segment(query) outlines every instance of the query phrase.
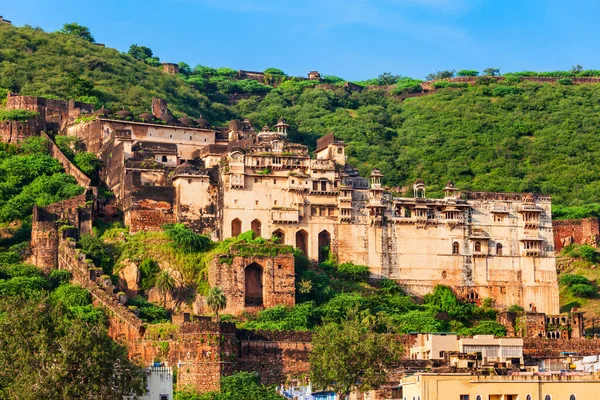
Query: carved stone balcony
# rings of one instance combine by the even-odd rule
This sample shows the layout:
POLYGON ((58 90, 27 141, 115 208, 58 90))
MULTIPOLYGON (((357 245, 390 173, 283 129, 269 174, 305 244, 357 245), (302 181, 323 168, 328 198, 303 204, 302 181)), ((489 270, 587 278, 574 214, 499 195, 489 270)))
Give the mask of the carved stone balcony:
POLYGON ((274 223, 294 224, 299 222, 300 219, 299 210, 272 210, 271 214, 271 218, 274 223))
POLYGON ((333 160, 314 159, 310 161, 310 168, 313 170, 324 170, 333 171, 335 168, 335 164, 333 160))
POLYGON ((229 184, 230 188, 244 188, 244 183, 245 179, 243 174, 231 174, 230 177, 229 184))

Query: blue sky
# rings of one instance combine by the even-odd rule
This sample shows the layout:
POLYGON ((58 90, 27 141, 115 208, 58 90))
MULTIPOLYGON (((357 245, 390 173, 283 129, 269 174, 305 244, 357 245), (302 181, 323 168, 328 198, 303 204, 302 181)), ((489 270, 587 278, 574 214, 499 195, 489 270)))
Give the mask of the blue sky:
POLYGON ((163 0, 159 1, 103 0, 90 1, 72 0, 35 0, 31 1, 6 1, 0 7, 0 14, 17 25, 29 24, 50 31, 59 30, 63 23, 75 21, 90 28, 97 41, 125 52, 132 43, 149 46, 162 61, 173 62, 184 61, 193 66, 198 64, 261 71, 269 67, 277 67, 292 75, 303 75, 314 69, 328 75, 337 75, 350 80, 359 80, 377 76, 380 72, 389 71, 400 75, 422 78, 430 72, 445 69, 483 69, 487 67, 497 67, 504 71, 569 69, 573 64, 580 64, 589 69, 600 69, 600 44, 595 24, 600 14, 600 1, 582 0, 575 3, 555 0, 329 0, 163 0))

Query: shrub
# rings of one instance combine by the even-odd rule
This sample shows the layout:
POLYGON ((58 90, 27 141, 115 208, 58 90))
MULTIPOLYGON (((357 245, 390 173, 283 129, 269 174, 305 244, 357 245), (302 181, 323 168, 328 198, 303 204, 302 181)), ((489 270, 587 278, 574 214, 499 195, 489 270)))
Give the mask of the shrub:
POLYGON ((507 76, 505 80, 504 81, 506 84, 513 85, 521 82, 522 80, 520 77, 516 76, 507 76))
POLYGON ((40 276, 18 276, 5 281, 0 280, 0 296, 15 296, 22 295, 26 297, 30 297, 36 292, 48 289, 48 281, 40 276))
POLYGON ((39 114, 38 112, 27 110, 17 109, 15 110, 0 110, 0 121, 26 121, 30 119, 38 116, 39 114))
POLYGON ((557 81, 557 82, 562 85, 572 85, 573 83, 573 81, 571 79, 567 78, 562 78, 557 81))
POLYGON ((521 91, 517 88, 512 86, 498 86, 493 89, 493 96, 497 96, 502 97, 511 94, 519 94, 520 92, 521 91))
POLYGON ((580 275, 574 274, 566 274, 559 277, 559 283, 563 285, 570 286, 577 284, 586 284, 588 285, 592 283, 585 277, 580 275))
POLYGON ((352 280, 357 281, 366 281, 369 276, 369 267, 362 265, 356 265, 350 262, 348 262, 337 265, 337 271, 341 277, 352 280))
POLYGON ((590 284, 582 284, 578 283, 570 286, 569 289, 574 296, 586 298, 591 298, 595 297, 597 293, 597 289, 594 285, 590 284))
POLYGON ((496 337, 505 337, 507 332, 505 327, 501 324, 499 322, 490 320, 491 321, 482 321, 472 328, 468 329, 465 333, 469 335, 493 335, 496 337))
POLYGON ((189 252, 194 251, 202 251, 207 250, 210 244, 210 240, 208 236, 195 233, 194 231, 182 224, 171 224, 163 226, 163 229, 167 235, 172 241, 174 247, 182 249, 189 252))
POLYGON ((103 270, 105 274, 111 274, 113 266, 113 259, 108 251, 107 245, 99 238, 88 234, 85 234, 80 237, 78 244, 82 251, 99 267, 103 270))
POLYGON ((67 307, 87 306, 87 305, 91 304, 91 296, 89 292, 85 289, 78 286, 73 285, 69 284, 62 284, 50 294, 51 301, 55 304, 62 304, 67 307))
POLYGON ((598 261, 598 254, 596 248, 592 246, 583 244, 585 245, 572 245, 566 246, 563 250, 563 254, 573 257, 580 258, 586 261, 593 263, 598 261))
POLYGON ((508 309, 509 312, 522 313, 524 312, 524 308, 516 304, 512 304, 508 309))
POLYGON ((461 70, 457 72, 456 75, 457 76, 461 77, 462 76, 472 76, 472 77, 480 75, 478 74, 480 73, 476 70, 461 70))
POLYGON ((142 290, 146 291, 155 286, 156 276, 160 271, 158 264, 154 260, 146 258, 140 263, 139 268, 140 273, 141 277, 141 283, 140 285, 142 290))
POLYGON ((71 272, 70 272, 66 270, 52 270, 49 276, 49 281, 52 288, 56 288, 65 283, 67 283, 71 280, 72 276, 71 272))
POLYGON ((488 76, 480 76, 482 77, 478 77, 475 82, 476 82, 477 85, 484 85, 486 86, 496 82, 496 80, 488 76))

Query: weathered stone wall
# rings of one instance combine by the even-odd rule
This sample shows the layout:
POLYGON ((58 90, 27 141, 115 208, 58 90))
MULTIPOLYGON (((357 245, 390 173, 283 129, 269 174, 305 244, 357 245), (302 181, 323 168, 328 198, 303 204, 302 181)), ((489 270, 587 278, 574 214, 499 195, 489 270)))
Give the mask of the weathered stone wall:
POLYGON ((52 138, 42 131, 40 134, 43 138, 47 139, 50 144, 50 155, 59 161, 65 170, 66 173, 74 177, 79 185, 85 188, 89 187, 91 184, 91 179, 78 168, 60 149, 52 139, 52 138))
POLYGON ((46 128, 58 131, 64 128, 66 124, 74 122, 77 118, 83 114, 91 114, 93 111, 93 107, 91 104, 83 103, 72 100, 53 100, 40 97, 30 96, 23 96, 11 93, 8 93, 6 106, 6 110, 22 109, 39 112, 40 116, 40 120, 47 125, 40 128, 41 130, 46 128))
POLYGON ((0 122, 0 140, 7 143, 18 143, 27 138, 32 136, 36 136, 44 127, 43 121, 36 117, 23 121, 4 121, 0 122))
POLYGON ((596 355, 600 354, 600 339, 573 339, 569 340, 565 339, 554 339, 524 338, 524 346, 523 351, 525 356, 533 358, 553 357, 557 357, 564 352, 573 352, 579 355, 596 355))
POLYGON ((57 222, 62 220, 75 227, 77 233, 85 233, 90 234, 92 230, 93 205, 87 203, 87 190, 86 193, 62 201, 43 208, 35 205, 33 209, 32 224, 31 247, 32 251, 31 256, 31 263, 46 271, 57 267, 58 263, 59 241, 59 226, 57 222))
POLYGON ((170 63, 162 63, 162 67, 163 71, 164 72, 171 75, 177 75, 179 72, 179 66, 178 64, 170 63))
POLYGON ((209 283, 211 287, 221 287, 227 298, 227 308, 222 312, 235 315, 257 308, 266 308, 281 305, 293 306, 295 302, 295 281, 294 258, 292 254, 287 254, 274 257, 257 256, 253 257, 246 257, 226 255, 222 256, 216 256, 211 262, 209 269, 209 283), (261 269, 261 280, 262 304, 246 304, 247 289, 250 284, 247 280, 252 278, 248 269, 254 265, 261 269))
MULTIPOLYGON (((522 81, 541 83, 557 83, 561 79, 565 77, 554 77, 532 76, 523 76, 519 77, 522 81)), ((566 77, 571 80, 573 84, 595 84, 600 83, 600 77, 566 77)), ((467 83, 473 85, 480 77, 470 77, 459 77, 444 79, 444 81, 459 83, 467 83)), ((427 91, 436 89, 433 86, 434 81, 421 82, 423 90, 427 91)), ((504 81, 507 77, 499 76, 486 76, 486 78, 492 79, 498 82, 504 81)))
POLYGON ((136 186, 132 184, 128 185, 128 179, 132 177, 133 173, 128 173, 126 177, 125 198, 123 205, 123 209, 125 216, 125 224, 129 226, 132 233, 140 231, 159 231, 163 225, 177 222, 174 208, 175 204, 175 188, 164 186, 136 186))
POLYGON ((556 251, 560 251, 564 247, 570 244, 588 244, 596 246, 600 243, 600 226, 599 219, 595 217, 590 218, 567 220, 557 220, 553 221, 553 226, 554 244, 556 251))
POLYGON ((286 331, 278 332, 237 330, 238 349, 237 371, 257 372, 260 376, 262 384, 279 384, 291 379, 299 379, 307 377, 310 368, 308 359, 311 348, 311 333, 286 331))

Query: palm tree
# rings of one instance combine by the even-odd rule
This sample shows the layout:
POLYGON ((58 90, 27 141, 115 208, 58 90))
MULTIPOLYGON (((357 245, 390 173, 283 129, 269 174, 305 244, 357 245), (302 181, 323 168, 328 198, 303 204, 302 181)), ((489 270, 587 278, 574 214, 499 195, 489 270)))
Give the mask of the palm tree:
POLYGON ((227 304, 227 300, 225 295, 223 291, 218 287, 212 287, 209 291, 206 297, 207 304, 210 309, 216 314, 216 321, 219 322, 220 320, 219 315, 219 311, 224 310, 227 304))
POLYGON ((155 282, 155 286, 159 294, 159 295, 163 296, 163 307, 166 307, 166 294, 172 292, 176 285, 175 279, 174 279, 169 271, 163 269, 158 275, 155 282))

